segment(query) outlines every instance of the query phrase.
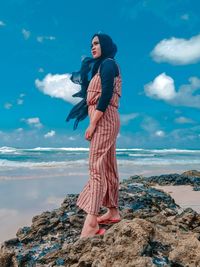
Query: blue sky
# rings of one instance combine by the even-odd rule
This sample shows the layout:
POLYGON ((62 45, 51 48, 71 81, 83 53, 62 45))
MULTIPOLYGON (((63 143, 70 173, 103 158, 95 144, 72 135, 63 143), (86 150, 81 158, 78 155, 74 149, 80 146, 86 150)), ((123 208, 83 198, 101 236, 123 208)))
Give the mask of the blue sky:
POLYGON ((81 56, 90 56, 90 41, 93 34, 100 31, 111 36, 118 47, 118 52, 116 58, 121 69, 123 86, 120 104, 121 129, 117 139, 117 147, 160 148, 200 148, 200 19, 200 4, 198 0, 138 0, 114 1, 104 0, 100 2, 96 1, 76 1, 56 0, 41 1, 9 0, 0 2, 0 68, 1 72, 0 87, 0 146, 29 147, 43 146, 48 147, 88 147, 88 142, 84 138, 84 134, 89 122, 88 118, 79 124, 78 130, 73 131, 73 120, 66 124, 65 119, 75 102, 70 95, 80 89, 69 81, 70 73, 79 69, 81 56))

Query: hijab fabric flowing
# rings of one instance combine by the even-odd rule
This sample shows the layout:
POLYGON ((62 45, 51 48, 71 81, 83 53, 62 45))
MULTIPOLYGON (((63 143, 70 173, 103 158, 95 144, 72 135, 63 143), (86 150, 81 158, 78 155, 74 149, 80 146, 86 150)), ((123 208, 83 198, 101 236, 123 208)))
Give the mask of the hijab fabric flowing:
POLYGON ((87 100, 87 89, 90 82, 90 81, 97 72, 99 67, 103 61, 107 58, 114 58, 117 52, 117 47, 115 43, 114 43, 109 35, 101 33, 98 33, 93 35, 91 41, 96 35, 99 39, 99 41, 101 49, 101 55, 100 57, 95 59, 90 57, 85 57, 82 61, 80 70, 77 72, 73 72, 70 78, 72 82, 81 85, 81 90, 71 96, 76 97, 84 98, 72 108, 68 115, 66 119, 67 123, 70 119, 75 119, 73 130, 75 130, 78 126, 79 121, 84 120, 88 115, 88 108, 86 98, 87 100))

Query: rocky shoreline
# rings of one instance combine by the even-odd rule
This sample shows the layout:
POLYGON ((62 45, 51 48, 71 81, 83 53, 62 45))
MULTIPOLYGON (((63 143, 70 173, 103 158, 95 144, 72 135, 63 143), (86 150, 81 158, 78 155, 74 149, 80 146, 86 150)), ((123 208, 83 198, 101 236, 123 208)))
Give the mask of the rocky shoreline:
MULTIPOLYGON (((200 266, 200 214, 189 208, 184 210, 177 205, 172 197, 163 191, 150 187, 153 185, 192 185, 195 191, 200 191, 200 172, 196 171, 189 171, 182 174, 171 174, 147 177, 143 177, 135 175, 120 183, 120 194, 119 203, 122 221, 114 225, 106 226, 107 230, 104 236, 97 236, 90 238, 79 239, 79 237, 84 219, 85 213, 76 207, 75 203, 78 196, 74 194, 67 195, 60 208, 51 211, 46 211, 39 215, 33 217, 31 226, 20 228, 17 232, 15 238, 6 241, 1 245, 0 252, 0 267, 37 267, 44 266, 48 267, 53 266, 82 267, 142 267, 155 266, 162 267, 166 266, 177 267, 196 267, 200 266)), ((102 207, 101 212, 106 212, 102 207)))

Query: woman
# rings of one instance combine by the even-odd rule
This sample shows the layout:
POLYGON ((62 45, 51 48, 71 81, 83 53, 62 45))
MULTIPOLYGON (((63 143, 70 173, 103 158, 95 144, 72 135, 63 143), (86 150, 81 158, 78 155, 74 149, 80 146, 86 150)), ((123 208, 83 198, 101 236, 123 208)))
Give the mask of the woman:
MULTIPOLYGON (((92 78, 88 84, 86 99, 90 121, 90 123, 85 133, 85 138, 90 141, 89 164, 90 177, 88 182, 79 196, 76 204, 87 213, 83 228, 80 237, 87 237, 105 233, 103 229, 99 229, 99 224, 117 222, 120 220, 120 216, 118 206, 119 177, 118 173, 116 157, 116 140, 120 127, 120 121, 118 112, 119 100, 121 96, 121 79, 118 67, 114 59, 117 50, 116 46, 108 35, 99 33, 101 34, 96 34, 92 37, 91 52, 93 57, 92 78), (98 216, 101 205, 107 207, 108 211, 103 216, 98 216)), ((91 64, 91 60, 87 60, 88 64, 91 64)))

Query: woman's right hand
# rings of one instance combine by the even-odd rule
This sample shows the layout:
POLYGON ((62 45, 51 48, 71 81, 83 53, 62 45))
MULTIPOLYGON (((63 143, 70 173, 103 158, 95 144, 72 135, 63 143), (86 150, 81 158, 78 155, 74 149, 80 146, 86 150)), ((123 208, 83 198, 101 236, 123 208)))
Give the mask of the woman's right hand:
POLYGON ((85 139, 89 141, 91 141, 92 137, 96 127, 96 124, 90 124, 88 128, 86 130, 85 135, 85 139))

